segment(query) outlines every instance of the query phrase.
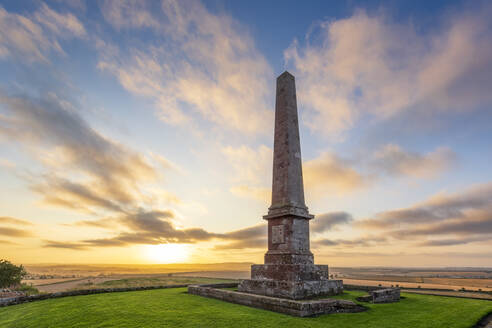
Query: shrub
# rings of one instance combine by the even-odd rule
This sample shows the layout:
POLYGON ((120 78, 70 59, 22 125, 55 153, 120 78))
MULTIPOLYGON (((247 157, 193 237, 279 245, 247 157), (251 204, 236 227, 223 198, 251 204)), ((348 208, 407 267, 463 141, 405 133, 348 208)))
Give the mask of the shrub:
POLYGON ((21 281, 27 274, 27 273, 22 265, 17 266, 6 260, 0 260, 0 288, 6 288, 15 285, 19 285, 21 281))
POLYGON ((39 290, 31 285, 28 285, 24 283, 23 282, 19 288, 16 288, 16 290, 26 293, 28 295, 34 295, 39 294, 39 290))

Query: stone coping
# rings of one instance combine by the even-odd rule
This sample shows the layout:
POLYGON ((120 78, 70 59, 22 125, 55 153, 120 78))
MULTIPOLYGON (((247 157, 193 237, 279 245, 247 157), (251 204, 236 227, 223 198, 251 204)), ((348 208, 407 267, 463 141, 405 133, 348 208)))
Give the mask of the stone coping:
POLYGON ((188 293, 229 302, 281 313, 288 314, 293 316, 304 317, 314 316, 331 313, 344 313, 361 312, 367 310, 363 307, 349 300, 329 299, 295 300, 266 296, 223 289, 220 288, 226 288, 237 287, 238 284, 228 284, 224 287, 212 284, 213 285, 192 285, 188 286, 188 293))
POLYGON ((8 306, 13 305, 30 302, 48 299, 59 298, 64 297, 86 295, 106 293, 136 291, 157 289, 178 288, 187 287, 189 284, 184 284, 180 285, 168 285, 148 286, 134 287, 112 288, 89 289, 66 291, 62 292, 48 293, 41 294, 28 296, 22 296, 6 298, 0 298, 0 307, 8 306))

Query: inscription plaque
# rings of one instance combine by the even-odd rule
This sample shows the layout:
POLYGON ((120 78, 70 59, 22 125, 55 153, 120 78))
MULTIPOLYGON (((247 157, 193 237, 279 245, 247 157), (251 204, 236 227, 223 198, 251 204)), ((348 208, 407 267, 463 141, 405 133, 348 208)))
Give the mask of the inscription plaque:
POLYGON ((275 225, 277 226, 272 226, 272 242, 273 244, 277 244, 284 243, 284 226, 282 225, 275 225))

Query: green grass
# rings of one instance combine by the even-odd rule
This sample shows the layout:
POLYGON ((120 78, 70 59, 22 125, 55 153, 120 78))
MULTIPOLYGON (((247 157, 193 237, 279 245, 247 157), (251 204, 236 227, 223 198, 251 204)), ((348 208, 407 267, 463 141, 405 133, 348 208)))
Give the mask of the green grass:
MULTIPOLYGON (((366 304, 369 310, 361 313, 324 315, 316 318, 298 318, 276 313, 187 294, 185 288, 168 289, 91 295, 53 299, 8 307, 0 308, 0 327, 140 327, 283 327, 379 327, 429 327, 436 328, 471 327, 483 316, 492 310, 492 302, 488 301, 412 294, 404 294, 405 298, 398 303, 386 304, 366 304)), ((350 291, 339 297, 347 299, 352 299, 365 293, 350 291)))
POLYGON ((116 280, 112 280, 96 284, 90 285, 95 288, 99 287, 104 288, 129 287, 144 286, 169 285, 197 284, 207 284, 222 283, 235 282, 235 280, 225 279, 210 278, 194 277, 185 277, 163 276, 157 276, 155 277, 146 277, 128 278, 116 280))

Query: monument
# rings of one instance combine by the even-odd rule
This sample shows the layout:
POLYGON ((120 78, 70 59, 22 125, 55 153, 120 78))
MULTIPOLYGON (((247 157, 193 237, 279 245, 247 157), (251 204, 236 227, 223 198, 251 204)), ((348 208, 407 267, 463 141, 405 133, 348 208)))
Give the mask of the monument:
POLYGON ((238 291, 249 293, 297 300, 317 296, 338 294, 343 291, 343 280, 329 280, 328 265, 315 265, 313 255, 310 250, 309 231, 309 221, 315 217, 310 214, 305 204, 303 182, 296 93, 294 76, 286 71, 277 78, 276 95, 272 195, 272 202, 267 214, 263 218, 268 221, 268 250, 265 256, 263 265, 252 265, 251 270, 251 279, 242 281, 238 287, 238 291))

